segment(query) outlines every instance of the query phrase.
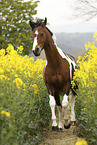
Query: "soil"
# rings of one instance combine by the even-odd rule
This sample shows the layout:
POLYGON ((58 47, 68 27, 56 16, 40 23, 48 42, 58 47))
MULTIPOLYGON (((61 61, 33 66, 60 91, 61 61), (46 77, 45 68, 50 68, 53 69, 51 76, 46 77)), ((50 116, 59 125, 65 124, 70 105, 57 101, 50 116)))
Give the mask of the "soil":
POLYGON ((71 126, 71 128, 66 130, 67 129, 62 129, 64 130, 60 132, 56 131, 52 131, 52 130, 50 127, 49 130, 45 132, 45 135, 44 140, 41 144, 40 142, 40 145, 75 145, 75 144, 78 139, 78 137, 73 133, 75 129, 75 126, 71 126))

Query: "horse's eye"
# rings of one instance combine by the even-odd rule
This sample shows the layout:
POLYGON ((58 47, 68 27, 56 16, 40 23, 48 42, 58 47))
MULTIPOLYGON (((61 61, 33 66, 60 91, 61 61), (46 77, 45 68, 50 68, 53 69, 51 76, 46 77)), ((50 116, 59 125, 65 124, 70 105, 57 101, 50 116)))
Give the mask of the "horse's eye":
POLYGON ((45 35, 44 34, 44 32, 40 34, 42 35, 41 36, 45 35))

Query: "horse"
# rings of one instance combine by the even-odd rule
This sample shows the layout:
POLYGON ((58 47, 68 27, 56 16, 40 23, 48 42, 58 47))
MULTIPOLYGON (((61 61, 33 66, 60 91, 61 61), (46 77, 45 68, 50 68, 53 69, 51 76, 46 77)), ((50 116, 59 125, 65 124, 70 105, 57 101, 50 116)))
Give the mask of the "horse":
POLYGON ((29 23, 32 29, 33 46, 32 50, 35 56, 39 56, 40 55, 42 50, 44 49, 45 55, 47 60, 43 71, 43 76, 44 82, 47 88, 50 100, 49 99, 50 108, 51 106, 52 120, 52 130, 54 131, 59 130, 59 131, 63 130, 63 128, 69 129, 73 122, 74 123, 76 121, 75 116, 74 108, 75 104, 75 100, 76 90, 77 86, 76 85, 73 89, 71 82, 73 78, 75 69, 77 68, 77 65, 74 57, 70 55, 63 52, 57 45, 54 39, 54 35, 53 34, 46 26, 47 22, 47 18, 44 19, 46 20, 40 19, 35 22, 30 20, 29 23), (55 112, 55 105, 57 105, 57 107, 59 118, 59 123, 57 124, 55 112), (68 108, 68 104, 70 104, 71 110, 71 119, 69 122, 68 108), (63 126, 62 119, 62 112, 64 112, 64 124, 63 126), (60 98, 63 94, 63 99, 61 104, 60 98))

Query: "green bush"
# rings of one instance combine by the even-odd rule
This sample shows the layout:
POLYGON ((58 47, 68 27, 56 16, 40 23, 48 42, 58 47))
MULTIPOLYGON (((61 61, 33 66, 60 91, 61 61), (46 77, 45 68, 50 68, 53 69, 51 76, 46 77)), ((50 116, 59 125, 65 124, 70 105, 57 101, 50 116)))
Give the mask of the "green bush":
MULTIPOLYGON (((95 43, 87 43, 86 45, 86 49, 90 48, 90 50, 83 56, 85 57, 79 57, 79 61, 78 59, 80 69, 75 72, 74 80, 78 82, 79 86, 79 88, 77 94, 76 102, 75 106, 77 122, 77 132, 78 136, 86 138, 87 141, 89 145, 97 145, 97 47, 93 44, 95 43)), ((74 85, 74 81, 72 84, 74 85)))
POLYGON ((48 101, 48 96, 46 88, 43 82, 43 78, 42 74, 43 68, 46 62, 40 59, 37 59, 37 61, 34 61, 34 57, 30 58, 27 56, 22 56, 18 53, 22 53, 23 47, 21 46, 15 51, 13 46, 9 45, 6 50, 6 53, 4 49, 0 50, 0 145, 20 145, 39 144, 42 138, 43 128, 44 128, 49 124, 50 114, 50 110, 48 101), (7 53, 7 55, 4 54, 7 53))

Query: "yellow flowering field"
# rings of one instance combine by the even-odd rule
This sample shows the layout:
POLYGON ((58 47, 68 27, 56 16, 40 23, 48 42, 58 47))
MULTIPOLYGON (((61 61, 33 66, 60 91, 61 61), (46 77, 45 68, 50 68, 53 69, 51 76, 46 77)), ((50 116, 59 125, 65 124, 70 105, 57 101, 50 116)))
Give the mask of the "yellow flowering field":
POLYGON ((43 127, 48 124, 48 123, 50 116, 50 112, 48 100, 48 96, 46 88, 43 82, 43 76, 42 74, 45 63, 46 62, 41 59, 37 59, 35 62, 33 57, 23 56, 22 55, 23 47, 21 46, 17 48, 17 50, 16 51, 10 43, 6 49, 1 49, 0 52, 0 145, 7 145, 14 144, 16 145, 31 144, 40 142, 41 138, 41 132, 43 131, 43 127))
MULTIPOLYGON (((78 84, 78 88, 76 102, 75 109, 76 109, 77 127, 77 132, 79 136, 82 136, 86 138, 89 144, 90 145, 97 145, 97 49, 96 42, 89 42, 86 44, 85 45, 87 52, 84 56, 80 56, 78 57, 78 61, 80 69, 76 70, 74 78, 74 80, 72 83, 73 87, 76 80, 78 84)), ((97 31, 94 35, 95 40, 97 41, 97 31)))
POLYGON ((76 145, 88 145, 86 141, 83 139, 81 139, 74 144, 76 145))

